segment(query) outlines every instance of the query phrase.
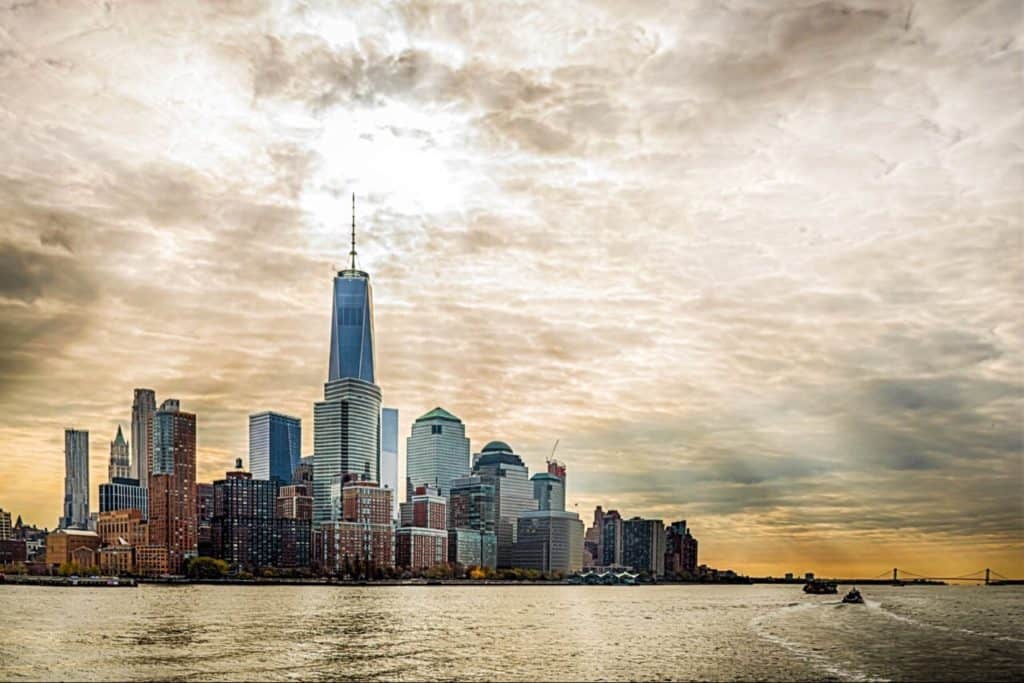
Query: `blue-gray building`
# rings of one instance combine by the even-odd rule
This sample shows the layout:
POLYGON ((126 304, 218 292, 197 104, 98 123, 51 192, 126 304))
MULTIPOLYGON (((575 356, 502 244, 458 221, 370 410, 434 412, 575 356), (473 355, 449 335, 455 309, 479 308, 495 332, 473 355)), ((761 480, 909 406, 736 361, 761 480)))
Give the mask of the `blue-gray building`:
POLYGON ((398 454, 399 410, 392 408, 383 408, 381 422, 380 487, 392 490, 393 511, 392 518, 397 519, 399 512, 399 501, 397 489, 398 483, 398 454))
POLYGON ((141 511, 143 519, 148 519, 148 488, 140 485, 139 479, 114 476, 109 483, 99 484, 99 499, 100 513, 124 509, 137 509, 141 511))
POLYGON ((261 480, 276 480, 281 484, 289 484, 301 459, 301 419, 273 412, 262 412, 249 416, 249 458, 250 470, 254 479, 261 480))

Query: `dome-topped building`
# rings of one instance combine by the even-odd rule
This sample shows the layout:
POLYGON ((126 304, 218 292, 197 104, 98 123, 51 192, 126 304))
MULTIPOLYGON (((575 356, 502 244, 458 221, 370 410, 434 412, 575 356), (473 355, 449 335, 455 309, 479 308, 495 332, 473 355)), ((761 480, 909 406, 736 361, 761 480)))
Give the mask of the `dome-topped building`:
POLYGON ((473 459, 473 474, 479 477, 482 483, 493 486, 495 493, 495 530, 497 538, 497 564, 499 568, 512 567, 512 547, 516 540, 515 528, 520 513, 537 509, 537 502, 533 497, 533 486, 529 479, 528 469, 520 456, 516 454, 508 444, 502 441, 490 441, 473 459))

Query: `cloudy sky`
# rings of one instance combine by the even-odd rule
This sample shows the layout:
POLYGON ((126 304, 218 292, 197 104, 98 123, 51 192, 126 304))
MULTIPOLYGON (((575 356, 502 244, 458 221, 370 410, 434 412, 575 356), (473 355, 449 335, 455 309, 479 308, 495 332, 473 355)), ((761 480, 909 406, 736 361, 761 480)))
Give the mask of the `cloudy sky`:
POLYGON ((596 503, 637 515, 689 520, 701 543, 702 561, 752 572, 816 571, 874 575, 896 565, 916 572, 1024 571, 1024 352, 1022 9, 1015 0, 905 2, 901 0, 487 2, 315 3, 57 2, 3 0, 0 17, 0 507, 52 528, 62 508, 64 427, 91 431, 93 504, 117 424, 129 425, 132 387, 145 386, 199 414, 199 478, 211 481, 247 452, 247 414, 270 408, 303 417, 305 452, 312 452, 312 405, 326 380, 332 269, 346 260, 349 192, 359 193, 360 263, 374 277, 379 375, 386 404, 401 409, 403 436, 414 417, 439 404, 465 419, 475 451, 492 438, 508 441, 536 469, 560 438, 558 457, 569 465, 569 500, 588 521, 596 503))

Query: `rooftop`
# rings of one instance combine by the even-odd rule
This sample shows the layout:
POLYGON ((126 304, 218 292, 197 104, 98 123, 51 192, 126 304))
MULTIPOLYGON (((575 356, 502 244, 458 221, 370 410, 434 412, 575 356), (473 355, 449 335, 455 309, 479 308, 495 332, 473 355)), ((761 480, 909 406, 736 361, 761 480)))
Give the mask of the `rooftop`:
POLYGON ((438 406, 416 419, 416 422, 434 419, 438 419, 462 423, 459 418, 446 410, 438 406))

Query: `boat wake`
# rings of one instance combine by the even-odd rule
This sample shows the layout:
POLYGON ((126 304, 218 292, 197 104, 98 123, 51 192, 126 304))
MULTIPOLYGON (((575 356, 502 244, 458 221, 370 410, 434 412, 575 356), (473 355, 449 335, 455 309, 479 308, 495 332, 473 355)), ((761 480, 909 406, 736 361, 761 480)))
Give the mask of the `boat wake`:
POLYGON ((802 644, 794 642, 772 632, 766 624, 770 621, 785 614, 809 610, 827 605, 842 606, 837 601, 827 603, 792 603, 775 611, 753 618, 749 623, 750 628, 761 638, 779 646, 806 662, 826 672, 836 678, 849 681, 884 682, 890 679, 877 677, 845 667, 839 663, 832 660, 822 653, 802 644))
POLYGON ((921 621, 898 613, 886 608, 879 602, 866 599, 865 604, 870 609, 875 610, 889 618, 922 628, 951 633, 962 633, 968 635, 995 640, 1018 643, 1024 643, 1024 639, 997 633, 985 632, 959 627, 952 627, 921 621))

